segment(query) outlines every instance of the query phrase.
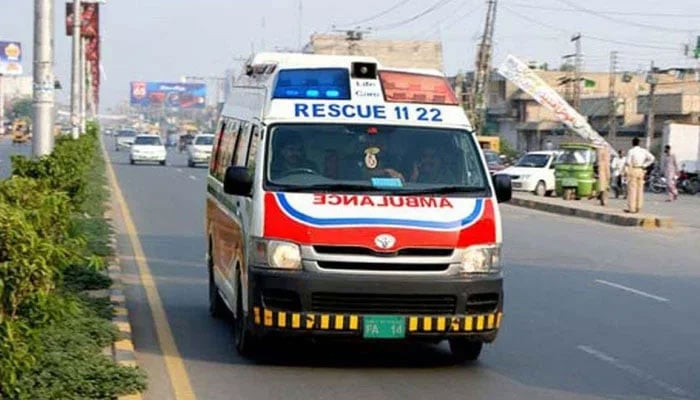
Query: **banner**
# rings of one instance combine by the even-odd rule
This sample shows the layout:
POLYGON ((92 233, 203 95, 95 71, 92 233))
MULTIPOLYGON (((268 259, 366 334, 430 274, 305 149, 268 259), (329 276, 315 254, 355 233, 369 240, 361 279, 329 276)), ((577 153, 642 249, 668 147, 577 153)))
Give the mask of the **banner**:
POLYGON ((524 63, 510 54, 502 65, 498 68, 498 72, 507 79, 531 96, 538 102, 550 110, 570 129, 580 136, 592 142, 595 146, 608 147, 610 154, 616 155, 617 151, 597 132, 590 126, 585 117, 580 114, 572 107, 550 86, 531 69, 524 63))
POLYGON ((0 75, 21 75, 23 72, 21 61, 22 61, 22 51, 20 42, 16 42, 0 41, 0 75))
POLYGON ((130 104, 146 107, 157 107, 180 108, 184 109, 189 108, 204 108, 206 97, 206 84, 200 83, 180 83, 158 82, 150 82, 139 81, 135 82, 131 82, 130 99, 130 104))
MULTIPOLYGON (((95 3, 81 3, 82 15, 82 19, 81 36, 88 38, 99 37, 99 4, 95 3)), ((72 3, 66 3, 66 36, 72 36, 73 26, 73 12, 74 4, 72 3)))

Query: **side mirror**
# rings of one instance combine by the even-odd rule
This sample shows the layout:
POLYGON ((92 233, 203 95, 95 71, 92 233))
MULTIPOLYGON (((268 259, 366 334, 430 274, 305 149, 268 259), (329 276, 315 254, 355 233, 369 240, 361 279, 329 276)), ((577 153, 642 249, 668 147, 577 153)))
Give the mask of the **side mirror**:
POLYGON ((231 195, 250 196, 252 188, 252 179, 247 168, 244 167, 231 166, 227 168, 224 179, 224 192, 231 195))
POLYGON ((503 202, 508 202, 512 197, 512 186, 511 179, 510 175, 506 174, 497 174, 493 176, 493 182, 496 194, 497 201, 500 203, 503 202))

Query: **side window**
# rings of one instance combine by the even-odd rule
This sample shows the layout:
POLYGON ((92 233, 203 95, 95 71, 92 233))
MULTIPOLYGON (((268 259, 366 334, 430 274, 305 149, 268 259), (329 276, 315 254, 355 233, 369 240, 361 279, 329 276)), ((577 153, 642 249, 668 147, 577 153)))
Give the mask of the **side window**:
POLYGON ((238 134, 239 122, 235 120, 229 120, 226 125, 226 129, 220 144, 219 156, 217 162, 217 166, 216 175, 219 180, 223 180, 227 167, 231 165, 234 148, 238 134))
POLYGON ((255 161, 258 147, 260 139, 260 129, 258 125, 253 125, 252 129, 250 142, 247 161, 247 166, 251 174, 255 169, 255 161))
POLYGON ((250 141, 251 133, 251 123, 247 122, 240 124, 239 130, 240 134, 238 140, 236 144, 236 148, 233 159, 232 165, 239 166, 246 166, 247 162, 248 150, 250 141))
POLYGON ((210 173, 218 179, 220 179, 217 173, 218 170, 219 160, 221 156, 222 143, 225 135, 226 124, 226 120, 222 119, 221 122, 220 127, 216 135, 212 151, 210 166, 210 173))

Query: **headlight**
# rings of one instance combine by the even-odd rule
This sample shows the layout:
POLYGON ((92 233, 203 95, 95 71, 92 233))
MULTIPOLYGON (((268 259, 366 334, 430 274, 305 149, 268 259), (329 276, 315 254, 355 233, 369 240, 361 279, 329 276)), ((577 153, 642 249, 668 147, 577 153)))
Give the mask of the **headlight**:
POLYGON ((297 270, 301 269, 301 255, 299 246, 293 243, 274 240, 256 239, 253 243, 253 258, 256 265, 261 266, 278 269, 293 270, 297 270))
POLYGON ((501 270, 500 259, 500 245, 493 245, 489 246, 475 246, 467 248, 463 253, 461 265, 462 272, 466 274, 475 273, 494 273, 501 270))
POLYGON ((520 175, 520 179, 524 181, 525 180, 526 180, 531 176, 529 175, 520 175))

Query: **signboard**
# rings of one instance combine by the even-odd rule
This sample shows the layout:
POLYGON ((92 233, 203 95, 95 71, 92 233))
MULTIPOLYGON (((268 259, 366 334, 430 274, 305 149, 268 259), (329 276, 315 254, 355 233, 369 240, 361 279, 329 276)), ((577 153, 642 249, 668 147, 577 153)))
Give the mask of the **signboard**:
POLYGON ((21 61, 22 61, 22 51, 20 42, 0 41, 0 75, 21 75, 23 72, 21 61))
POLYGON ((617 151, 597 132, 590 126, 585 117, 580 114, 572 107, 550 86, 532 70, 529 66, 510 54, 502 65, 498 68, 498 72, 522 90, 530 95, 538 102, 550 110, 570 129, 580 136, 590 141, 595 145, 608 148, 611 154, 616 155, 617 151))
POLYGON ((184 109, 193 108, 204 108, 206 97, 206 84, 200 83, 183 83, 153 82, 138 81, 131 82, 130 97, 130 104, 146 107, 157 107, 180 108, 184 109))
MULTIPOLYGON (((99 37, 99 5, 96 3, 81 3, 82 15, 81 37, 89 38, 99 37)), ((72 36, 73 26, 73 10, 74 6, 73 3, 66 3, 66 36, 72 36)))

